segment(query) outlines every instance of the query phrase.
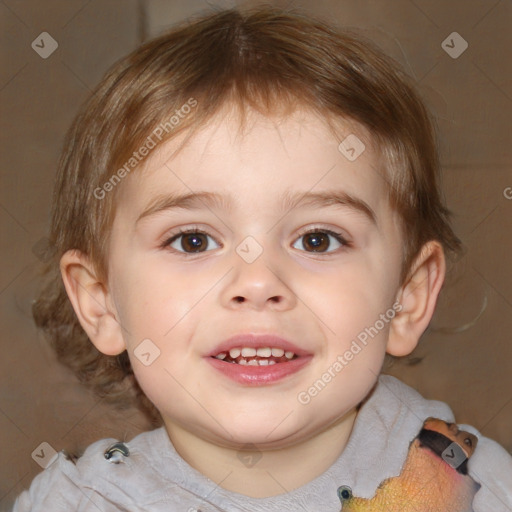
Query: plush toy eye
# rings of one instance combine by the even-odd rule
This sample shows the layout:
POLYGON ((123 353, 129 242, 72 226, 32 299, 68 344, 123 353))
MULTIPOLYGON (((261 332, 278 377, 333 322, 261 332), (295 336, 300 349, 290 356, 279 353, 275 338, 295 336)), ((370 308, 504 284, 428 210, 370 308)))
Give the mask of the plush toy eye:
POLYGON ((472 440, 470 438, 466 438, 465 437, 464 442, 467 446, 472 447, 473 445, 472 440))
POLYGON ((346 486, 340 486, 337 490, 337 494, 341 502, 345 501, 351 498, 352 496, 352 492, 350 487, 346 486))

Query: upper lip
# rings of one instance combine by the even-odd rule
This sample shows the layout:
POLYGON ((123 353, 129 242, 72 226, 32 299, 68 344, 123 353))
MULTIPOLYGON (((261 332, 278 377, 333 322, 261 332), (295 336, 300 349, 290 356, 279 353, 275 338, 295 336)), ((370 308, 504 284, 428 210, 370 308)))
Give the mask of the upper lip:
POLYGON ((260 334, 249 333, 245 334, 238 334, 231 337, 217 345, 207 356, 215 356, 223 352, 228 353, 233 348, 241 348, 246 347, 261 348, 265 347, 276 348, 282 348, 285 352, 288 351, 292 352, 298 356, 305 356, 310 354, 290 341, 274 334, 260 334))

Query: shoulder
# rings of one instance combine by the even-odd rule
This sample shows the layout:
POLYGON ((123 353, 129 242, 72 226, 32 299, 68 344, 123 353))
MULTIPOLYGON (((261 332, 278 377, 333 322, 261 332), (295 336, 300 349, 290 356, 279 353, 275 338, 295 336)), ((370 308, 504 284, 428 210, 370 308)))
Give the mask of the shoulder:
POLYGON ((436 400, 426 399, 417 391, 393 376, 387 375, 380 375, 376 387, 366 401, 364 407, 372 409, 372 416, 379 418, 386 430, 396 430, 402 428, 412 434, 417 433, 426 418, 435 417, 448 422, 454 422, 455 418, 451 409, 446 403, 436 400))
MULTIPOLYGON (((480 488, 476 494, 473 505, 475 512, 486 512, 491 509, 495 512, 512 512, 512 457, 501 445, 480 433, 477 429, 470 425, 458 424, 459 429, 472 433, 479 439, 474 453, 468 461, 468 471, 470 476, 480 484, 480 488)), ((448 405, 443 402, 425 399, 415 390, 394 377, 387 375, 381 375, 377 386, 372 396, 368 401, 368 405, 372 405, 378 413, 379 421, 388 424, 389 429, 397 429, 401 425, 414 426, 414 430, 420 427, 424 420, 429 416, 436 417, 448 422, 456 422, 452 411, 448 405)))
POLYGON ((452 410, 443 402, 425 399, 415 390, 394 377, 387 375, 380 375, 377 383, 360 406, 350 438, 342 456, 344 466, 351 466, 351 474, 347 483, 358 496, 368 499, 372 497, 380 484, 386 479, 400 475, 410 444, 419 433, 425 420, 429 417, 435 417, 448 422, 454 422, 452 410))
MULTIPOLYGON (((13 512, 36 512, 46 510, 51 510, 58 512, 69 510, 81 503, 81 490, 84 482, 80 469, 82 458, 76 460, 69 457, 62 450, 47 467, 33 479, 29 488, 21 493, 17 498, 14 505, 13 512)), ((90 446, 87 451, 99 443, 90 446)))
MULTIPOLYGON (((134 486, 134 482, 143 480, 148 468, 151 468, 151 458, 153 454, 166 439, 161 428, 139 435, 123 445, 128 449, 128 456, 123 455, 123 451, 115 448, 119 440, 111 438, 106 438, 89 445, 82 456, 73 461, 64 451, 59 452, 55 460, 44 470, 34 478, 29 488, 21 493, 16 500, 13 512, 35 512, 44 511, 61 512, 73 510, 99 510, 112 511, 123 510, 122 505, 124 501, 135 502, 141 497, 134 496, 148 491, 148 484, 134 486), (114 456, 109 460, 105 457, 105 453, 113 447, 114 456)), ((158 478, 151 478, 149 474, 147 480, 158 485, 158 478)))
POLYGON ((471 477, 481 486, 475 497, 473 505, 475 512, 483 512, 489 510, 496 512, 512 512, 512 456, 499 444, 493 440, 483 435, 475 428, 470 425, 459 425, 459 429, 467 431, 477 436, 478 443, 474 453, 468 462, 468 471, 471 477))

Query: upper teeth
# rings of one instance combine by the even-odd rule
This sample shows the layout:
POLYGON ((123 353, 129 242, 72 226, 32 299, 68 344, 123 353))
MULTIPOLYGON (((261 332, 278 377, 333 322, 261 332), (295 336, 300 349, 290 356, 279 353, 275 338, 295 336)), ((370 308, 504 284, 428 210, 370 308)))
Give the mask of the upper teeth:
MULTIPOLYGON (((254 356, 263 357, 282 357, 283 355, 288 359, 292 359, 295 354, 291 351, 285 351, 281 348, 261 347, 263 348, 243 347, 241 348, 233 348, 229 350, 229 356, 234 359, 238 358, 241 354, 242 357, 256 357, 254 356)), ((216 358, 221 359, 225 359, 227 355, 227 352, 222 352, 215 356, 216 358)))

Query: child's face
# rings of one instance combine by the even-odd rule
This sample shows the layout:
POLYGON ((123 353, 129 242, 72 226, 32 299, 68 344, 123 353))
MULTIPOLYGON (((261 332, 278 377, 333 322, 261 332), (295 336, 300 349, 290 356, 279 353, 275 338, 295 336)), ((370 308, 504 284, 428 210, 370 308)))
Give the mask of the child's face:
MULTIPOLYGON (((173 155, 182 136, 168 142, 148 157, 143 172, 135 172, 123 181, 111 237, 108 267, 111 298, 138 381, 163 416, 168 430, 177 425, 196 435, 222 445, 250 443, 268 447, 285 446, 313 436, 339 420, 361 402, 377 379, 385 354, 392 309, 398 292, 402 247, 398 223, 386 199, 386 185, 380 173, 377 155, 367 142, 365 151, 352 162, 338 148, 338 143, 355 130, 345 124, 337 141, 320 118, 306 112, 298 112, 279 123, 251 113, 253 124, 244 136, 238 134, 239 121, 234 117, 218 118, 195 135, 184 149, 173 155), (263 366, 237 365, 210 357, 224 341, 235 335, 252 333, 280 336, 296 346, 303 355, 296 361, 263 366), (189 203, 189 208, 165 208, 140 216, 164 197, 205 192, 226 198, 222 203, 212 203, 203 198, 189 203), (362 209, 332 201, 323 205, 306 201, 308 194, 349 194, 370 206, 376 219, 362 209), (220 367, 247 373, 242 381, 221 371, 220 367), (356 339, 369 327, 375 328, 365 345, 356 339), (177 238, 180 229, 207 234, 177 238), (283 200, 283 196, 305 201, 293 207, 283 200), (275 377, 287 365, 295 365, 296 371, 275 377), (350 245, 342 245, 330 232, 339 233, 350 245), (257 372, 267 372, 251 384, 246 381, 257 372), (134 350, 147 354, 141 357, 147 366, 134 355, 134 350)), ((245 343, 234 343, 232 348, 243 347, 245 343)))

